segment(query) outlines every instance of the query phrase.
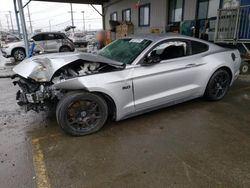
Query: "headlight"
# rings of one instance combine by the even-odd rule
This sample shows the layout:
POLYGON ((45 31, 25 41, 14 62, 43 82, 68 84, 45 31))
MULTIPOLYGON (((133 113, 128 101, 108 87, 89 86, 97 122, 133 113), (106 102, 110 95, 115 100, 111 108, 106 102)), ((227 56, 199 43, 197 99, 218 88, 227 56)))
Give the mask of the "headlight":
POLYGON ((30 78, 31 78, 38 82, 46 82, 50 80, 48 80, 49 76, 48 73, 47 68, 41 65, 40 65, 35 68, 30 76, 30 78))
POLYGON ((49 59, 45 58, 39 58, 32 60, 34 61, 40 64, 34 68, 31 75, 30 74, 30 78, 31 78, 38 82, 45 82, 49 81, 49 72, 48 68, 43 64, 45 63, 46 65, 46 61, 49 61, 49 59))

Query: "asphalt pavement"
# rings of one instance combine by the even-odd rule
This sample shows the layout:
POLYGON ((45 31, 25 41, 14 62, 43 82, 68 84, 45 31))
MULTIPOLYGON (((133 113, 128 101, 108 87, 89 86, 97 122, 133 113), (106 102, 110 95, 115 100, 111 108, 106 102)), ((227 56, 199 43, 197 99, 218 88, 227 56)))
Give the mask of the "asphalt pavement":
POLYGON ((12 70, 13 68, 16 64, 16 62, 15 64, 12 58, 4 58, 2 55, 1 50, 0 52, 0 78, 7 78, 11 77, 14 73, 12 70))
POLYGON ((250 92, 250 76, 243 76, 237 81, 224 99, 218 102, 209 102, 203 99, 199 99, 146 114, 119 122, 110 122, 98 133, 83 137, 72 137, 63 133, 57 123, 53 112, 40 113, 30 112, 24 114, 16 104, 15 95, 17 88, 13 86, 10 79, 0 79, 0 181, 3 188, 51 187, 56 188, 82 187, 86 188, 127 187, 143 188, 150 187, 214 187, 225 187, 230 188, 241 187, 246 188, 250 187, 250 92))

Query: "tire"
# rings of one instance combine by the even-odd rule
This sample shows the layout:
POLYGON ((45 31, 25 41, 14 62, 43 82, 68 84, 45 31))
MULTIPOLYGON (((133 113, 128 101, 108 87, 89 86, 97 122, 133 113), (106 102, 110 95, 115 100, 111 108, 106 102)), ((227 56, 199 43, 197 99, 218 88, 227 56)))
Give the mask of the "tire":
POLYGON ((240 69, 240 73, 244 75, 248 74, 250 71, 249 72, 250 67, 250 63, 246 62, 242 62, 241 65, 240 69))
POLYGON ((108 108, 107 104, 104 99, 97 95, 91 93, 83 92, 70 92, 63 97, 59 102, 57 106, 56 112, 57 122, 66 133, 75 136, 81 136, 91 134, 98 131, 102 128, 106 121, 108 116, 108 108))
POLYGON ((59 51, 60 52, 70 52, 71 51, 70 47, 66 46, 62 46, 59 51))
POLYGON ((15 62, 23 61, 25 59, 26 55, 25 50, 21 48, 16 48, 18 49, 14 49, 12 53, 13 56, 15 60, 15 62))
POLYGON ((231 79, 231 77, 228 71, 221 69, 215 72, 210 79, 206 88, 205 95, 204 93, 205 98, 206 98, 211 101, 216 101, 220 100, 225 96, 228 91, 230 85, 231 79))

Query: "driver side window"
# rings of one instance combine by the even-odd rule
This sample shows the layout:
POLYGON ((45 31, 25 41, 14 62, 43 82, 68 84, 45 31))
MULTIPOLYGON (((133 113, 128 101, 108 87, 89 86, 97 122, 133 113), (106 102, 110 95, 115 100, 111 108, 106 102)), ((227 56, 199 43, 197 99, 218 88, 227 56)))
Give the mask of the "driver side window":
POLYGON ((165 42, 155 47, 149 54, 150 57, 153 58, 158 58, 162 61, 165 60, 169 60, 171 59, 183 57, 188 55, 188 46, 186 42, 180 41, 167 41, 169 42, 165 42))

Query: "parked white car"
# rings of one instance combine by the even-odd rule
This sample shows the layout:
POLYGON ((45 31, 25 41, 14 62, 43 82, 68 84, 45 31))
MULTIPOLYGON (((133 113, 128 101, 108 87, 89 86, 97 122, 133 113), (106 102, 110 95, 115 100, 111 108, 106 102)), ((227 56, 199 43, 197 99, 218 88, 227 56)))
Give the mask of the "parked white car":
MULTIPOLYGON (((64 34, 63 33, 51 32, 43 32, 38 34, 37 34, 32 37, 31 38, 39 48, 43 48, 45 53, 54 52, 67 52, 74 51, 75 49, 73 42, 64 34)), ((24 60, 26 56, 25 49, 24 41, 17 41, 19 42, 14 42, 4 45, 1 49, 3 56, 8 58, 9 57, 13 57, 16 61, 20 61, 24 60)), ((36 52, 36 47, 35 50, 36 52)))

